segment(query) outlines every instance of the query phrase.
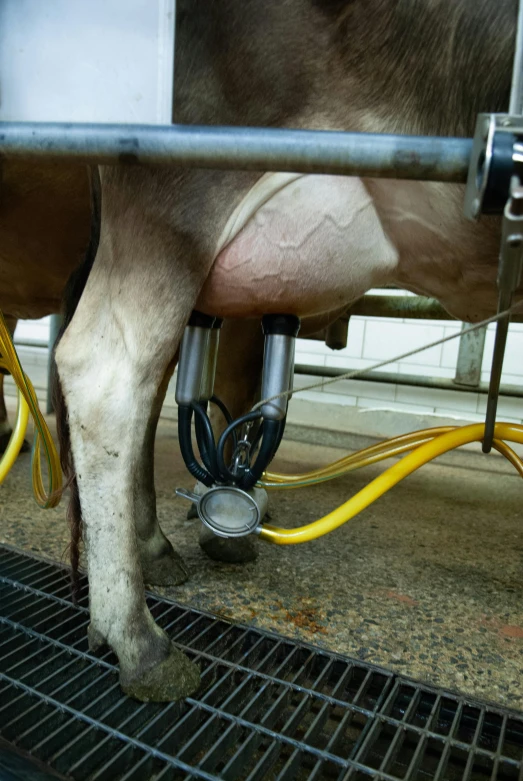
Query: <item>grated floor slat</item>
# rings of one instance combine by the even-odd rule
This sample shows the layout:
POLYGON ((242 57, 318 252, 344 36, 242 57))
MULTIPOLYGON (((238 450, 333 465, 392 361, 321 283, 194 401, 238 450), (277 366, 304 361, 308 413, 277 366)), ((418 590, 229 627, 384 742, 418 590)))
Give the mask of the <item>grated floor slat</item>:
POLYGON ((212 616, 148 594, 147 603, 155 619, 200 667, 203 681, 197 696, 172 705, 142 704, 123 696, 118 684, 116 660, 110 650, 97 657, 87 647, 88 602, 87 581, 82 577, 82 595, 77 606, 71 602, 67 570, 0 545, 0 771, 8 766, 11 778, 64 778, 92 781, 162 781, 198 779, 255 779, 359 781, 378 779, 385 781, 523 781, 523 715, 405 679, 385 670, 251 628, 234 625, 212 616))

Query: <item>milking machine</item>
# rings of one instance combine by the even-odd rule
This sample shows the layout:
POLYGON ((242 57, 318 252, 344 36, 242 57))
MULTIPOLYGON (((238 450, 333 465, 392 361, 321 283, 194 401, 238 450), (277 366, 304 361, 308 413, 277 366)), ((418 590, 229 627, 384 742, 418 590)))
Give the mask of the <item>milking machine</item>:
MULTIPOLYGON (((482 423, 459 427, 436 427, 393 438, 345 457, 332 464, 304 474, 283 474, 269 472, 269 467, 283 436, 289 400, 292 396, 295 344, 300 325, 299 319, 292 315, 265 315, 261 322, 265 340, 261 401, 249 412, 233 420, 224 402, 213 394, 222 320, 194 311, 182 337, 176 391, 178 410, 178 434, 181 453, 189 472, 204 488, 199 493, 177 488, 176 494, 194 503, 201 521, 219 537, 234 538, 256 533, 263 539, 280 544, 291 544, 309 541, 332 531, 355 516, 405 477, 439 455, 468 443, 484 441, 485 427, 482 423), (331 480, 368 465, 399 455, 405 456, 337 509, 311 524, 295 529, 282 529, 262 523, 268 503, 265 489, 300 488, 331 480), (209 406, 215 404, 225 418, 225 429, 216 442, 208 414, 209 406), (192 438, 192 422, 199 458, 195 455, 192 438)), ((508 459, 523 477, 523 462, 504 440, 523 444, 523 426, 494 422, 492 446, 508 459)))
POLYGON ((224 402, 214 395, 214 384, 222 320, 194 311, 182 337, 175 398, 178 405, 178 435, 181 453, 189 472, 208 489, 201 496, 178 488, 177 493, 193 502, 203 523, 219 536, 242 536, 257 531, 266 509, 266 493, 256 487, 276 453, 284 433, 288 404, 294 373, 295 342, 300 326, 299 318, 293 315, 265 315, 260 322, 265 341, 261 393, 266 402, 256 409, 233 420, 224 402), (210 403, 216 405, 224 416, 226 427, 216 443, 208 412, 210 403), (192 420, 200 461, 195 456, 192 441, 192 420))

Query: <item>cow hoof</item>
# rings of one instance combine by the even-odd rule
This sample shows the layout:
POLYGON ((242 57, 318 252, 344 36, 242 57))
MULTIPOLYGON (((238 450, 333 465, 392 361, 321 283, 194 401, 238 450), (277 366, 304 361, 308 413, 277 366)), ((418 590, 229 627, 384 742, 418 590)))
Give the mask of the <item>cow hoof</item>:
POLYGON ((142 702, 171 702, 183 699, 195 693, 200 685, 200 673, 199 668, 171 643, 168 657, 160 662, 136 679, 128 679, 120 673, 120 682, 122 689, 126 695, 142 702))
MULTIPOLYGON (((8 445, 12 432, 6 432, 0 435, 0 454, 4 453, 8 445)), ((31 451, 31 445, 24 439, 19 453, 23 453, 31 451)))
POLYGON ((252 562, 256 560, 258 556, 258 543, 257 538, 253 535, 236 538, 223 538, 216 535, 202 523, 200 531, 199 541, 199 545, 209 558, 220 562, 236 564, 252 562))
POLYGON ((169 550, 160 556, 154 559, 142 559, 141 563, 143 579, 144 583, 153 586, 178 586, 186 582, 189 577, 189 572, 184 563, 180 555, 169 544, 169 550))

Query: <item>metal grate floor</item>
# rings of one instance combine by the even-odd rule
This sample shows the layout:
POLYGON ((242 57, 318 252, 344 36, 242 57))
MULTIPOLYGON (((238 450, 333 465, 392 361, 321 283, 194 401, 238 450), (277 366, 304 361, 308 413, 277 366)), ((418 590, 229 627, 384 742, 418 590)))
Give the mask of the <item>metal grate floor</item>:
POLYGON ((76 607, 71 604, 68 574, 60 567, 0 546, 0 779, 60 778, 132 781, 184 779, 352 779, 444 779, 450 781, 465 779, 523 779, 523 715, 422 685, 370 665, 223 620, 149 595, 148 604, 157 621, 202 669, 202 686, 198 696, 173 705, 141 704, 123 695, 118 684, 115 656, 108 652, 102 656, 91 655, 87 648, 87 596, 76 607), (14 759, 33 771, 16 771, 14 759))

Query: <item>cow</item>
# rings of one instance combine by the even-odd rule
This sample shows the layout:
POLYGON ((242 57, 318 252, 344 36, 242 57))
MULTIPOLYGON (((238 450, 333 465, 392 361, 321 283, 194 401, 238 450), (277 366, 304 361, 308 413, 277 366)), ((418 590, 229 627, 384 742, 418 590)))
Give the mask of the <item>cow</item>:
MULTIPOLYGON (((499 220, 491 217, 474 226, 462 218, 463 189, 459 186, 313 175, 283 179, 276 174, 124 166, 100 170, 102 198, 100 236, 70 288, 64 332, 56 351, 59 385, 57 409, 64 466, 73 480, 74 527, 84 526, 90 587, 90 649, 108 644, 118 656, 123 691, 141 700, 168 701, 191 694, 199 685, 198 671, 155 623, 145 603, 140 562, 165 550, 156 520, 152 482, 152 444, 156 417, 174 362, 183 329, 193 309, 231 318, 251 318, 275 311, 305 316, 326 313, 344 306, 373 286, 391 283, 435 297, 458 319, 475 321, 495 311, 499 220), (266 192, 251 218, 234 234, 230 222, 243 203, 259 195, 261 187, 266 192)), ((477 112, 505 110, 508 104, 517 0, 323 0, 178 0, 175 123, 258 126, 467 136, 472 133, 477 112)))

